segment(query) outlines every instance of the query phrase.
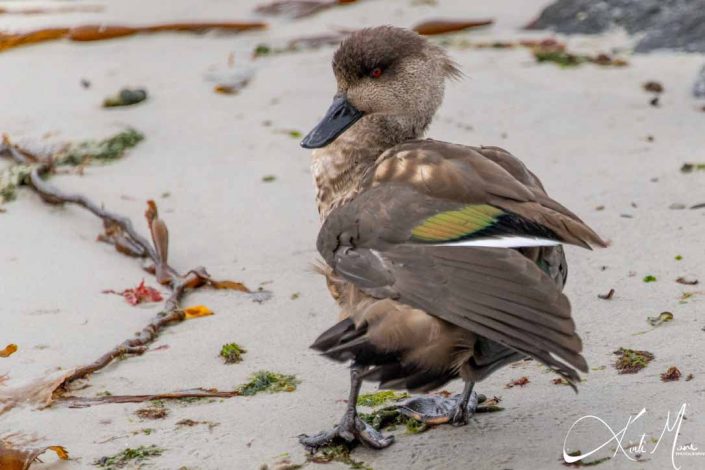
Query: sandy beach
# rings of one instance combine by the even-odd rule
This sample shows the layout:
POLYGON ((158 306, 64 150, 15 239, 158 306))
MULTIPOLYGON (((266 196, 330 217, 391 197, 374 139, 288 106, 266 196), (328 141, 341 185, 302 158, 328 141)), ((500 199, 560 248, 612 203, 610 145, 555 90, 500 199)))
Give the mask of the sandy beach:
MULTIPOLYGON (((601 418, 617 433, 644 407, 647 411, 629 427, 623 445, 646 436, 646 452, 634 463, 620 452, 597 469, 672 469, 672 436, 650 454, 667 421, 687 404, 678 442, 705 449, 705 324, 702 286, 675 283, 680 276, 705 281, 705 209, 688 209, 705 201, 705 171, 681 172, 683 163, 704 163, 705 114, 689 92, 704 56, 671 52, 630 55, 631 39, 622 33, 569 37, 521 29, 550 2, 543 0, 499 0, 471 5, 461 0, 440 0, 436 5, 406 0, 362 1, 297 20, 255 17, 253 10, 261 1, 177 0, 165 3, 91 1, 106 8, 102 12, 41 15, 0 15, 0 29, 18 31, 50 26, 105 22, 135 24, 174 21, 265 20, 270 28, 236 35, 164 33, 89 43, 57 41, 0 52, 0 130, 17 142, 61 142, 109 136, 129 126, 142 132, 146 138, 117 163, 87 166, 84 172, 54 175, 50 182, 67 191, 82 193, 113 211, 129 216, 146 237, 145 201, 155 199, 170 230, 170 263, 180 271, 204 265, 213 276, 272 291, 272 299, 259 303, 243 293, 202 289, 188 297, 187 305, 205 304, 216 313, 168 327, 145 354, 120 360, 70 387, 74 396, 160 393, 202 387, 229 391, 260 369, 295 375, 301 381, 295 391, 185 403, 167 402, 168 417, 149 421, 134 414, 146 404, 104 404, 84 408, 17 406, 0 416, 0 437, 14 432, 35 436, 42 445, 63 445, 72 457, 66 462, 46 453, 32 469, 68 470, 94 467, 93 462, 129 447, 155 445, 165 450, 143 464, 153 469, 255 469, 286 460, 303 464, 307 457, 296 436, 331 427, 342 413, 348 388, 347 366, 329 361, 307 348, 320 332, 332 325, 338 312, 321 276, 312 271, 319 223, 307 151, 298 142, 328 107, 336 86, 329 66, 334 46, 251 59, 257 44, 279 45, 294 38, 386 23, 407 27, 430 18, 495 18, 494 26, 449 36, 474 41, 560 38, 573 50, 594 53, 617 51, 630 65, 616 68, 585 64, 571 69, 536 62, 527 48, 448 48, 466 76, 448 87, 445 101, 427 136, 470 145, 498 145, 511 151, 541 178, 551 196, 573 210, 610 242, 608 249, 591 251, 567 247, 570 271, 566 289, 591 370, 575 395, 533 360, 506 367, 476 386, 479 393, 501 397, 502 412, 477 414, 466 427, 440 426, 416 435, 396 429, 396 444, 383 451, 355 448, 352 457, 374 469, 562 469, 564 440, 574 422, 587 414, 601 418), (619 374, 613 366, 619 347, 650 351, 656 358, 638 374, 619 374), (102 109, 103 98, 126 86, 146 87, 150 98, 135 107, 102 109), (209 76, 252 70, 251 82, 236 95, 217 94, 209 76), (227 365, 218 356, 221 346, 234 341, 248 349, 241 363, 227 365), (643 82, 656 79, 665 87, 658 107, 651 106, 643 82), (680 381, 661 382, 660 375, 674 365, 684 374, 680 381), (653 328, 646 319, 670 311, 674 320, 653 328), (524 387, 504 387, 524 375, 530 380, 524 387), (214 424, 176 425, 186 419, 214 424), (597 298, 614 288, 612 300, 597 298)), ((15 342, 20 350, 0 362, 0 388, 10 388, 90 362, 143 327, 162 304, 132 305, 102 290, 130 288, 142 281, 158 286, 139 261, 117 254, 112 246, 96 242, 101 221, 76 207, 49 206, 25 187, 0 215, 0 347, 15 342)), ((586 452, 613 438, 608 428, 594 421, 571 432, 570 447, 586 452)), ((674 456, 675 464, 685 470, 705 468, 705 456, 674 456)), ((446 389, 458 393, 463 384, 454 381, 446 389)), ((599 456, 613 456, 614 441, 599 456)), ((334 461, 323 469, 349 468, 334 461)), ((0 2, 0 6, 17 8, 21 2, 0 2)), ((0 171, 10 163, 0 158, 0 171)))

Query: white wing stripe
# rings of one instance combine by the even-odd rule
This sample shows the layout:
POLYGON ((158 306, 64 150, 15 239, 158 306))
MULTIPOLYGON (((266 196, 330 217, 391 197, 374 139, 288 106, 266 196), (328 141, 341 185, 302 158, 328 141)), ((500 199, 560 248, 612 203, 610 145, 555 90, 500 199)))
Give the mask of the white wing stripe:
POLYGON ((529 247, 550 246, 560 245, 561 243, 557 241, 535 237, 515 236, 503 236, 503 237, 469 240, 464 240, 453 242, 436 244, 436 246, 448 246, 471 247, 486 247, 509 248, 529 247))

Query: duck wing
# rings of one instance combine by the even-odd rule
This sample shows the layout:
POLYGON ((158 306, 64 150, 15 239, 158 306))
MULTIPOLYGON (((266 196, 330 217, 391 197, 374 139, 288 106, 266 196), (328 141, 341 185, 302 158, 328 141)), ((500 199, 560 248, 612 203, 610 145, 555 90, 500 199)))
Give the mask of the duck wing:
POLYGON ((423 146, 405 144, 383 154, 367 188, 350 202, 332 211, 325 221, 318 238, 318 249, 330 267, 340 276, 374 298, 389 298, 422 310, 436 317, 539 360, 571 381, 580 379, 575 369, 587 371, 587 365, 581 354, 582 342, 576 333, 569 302, 555 282, 531 260, 512 247, 545 246, 573 243, 580 246, 601 245, 603 241, 578 218, 546 195, 537 179, 527 172, 524 182, 502 166, 473 148, 420 140, 423 146))
POLYGON ((515 214, 525 220, 547 228, 555 233, 562 241, 587 248, 591 246, 606 246, 605 242, 575 214, 548 196, 538 178, 526 168, 522 162, 508 152, 498 147, 472 147, 447 143, 428 139, 412 141, 396 146, 381 155, 368 181, 370 187, 392 183, 399 183, 410 186, 419 192, 443 200, 476 204, 488 204, 515 214))

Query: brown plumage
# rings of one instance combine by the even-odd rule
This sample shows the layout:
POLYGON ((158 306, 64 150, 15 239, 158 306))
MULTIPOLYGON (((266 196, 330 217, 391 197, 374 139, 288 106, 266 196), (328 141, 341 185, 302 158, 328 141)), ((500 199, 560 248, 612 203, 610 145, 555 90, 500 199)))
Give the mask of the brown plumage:
MULTIPOLYGON (((334 57, 333 66, 339 90, 329 114, 304 141, 305 146, 315 148, 312 167, 318 191, 317 200, 323 222, 317 246, 327 265, 324 269, 330 289, 342 309, 340 321, 321 335, 312 346, 334 360, 353 360, 353 392, 359 388, 359 378, 380 382, 381 387, 428 391, 460 376, 466 381, 466 391, 452 405, 447 418, 456 425, 466 423, 473 384, 501 366, 530 355, 573 383, 580 379, 576 370, 588 372, 568 300, 561 292, 568 273, 561 242, 586 247, 605 246, 605 242, 576 215, 548 196, 538 178, 510 153, 497 147, 471 147, 430 140, 419 140, 440 105, 446 78, 458 77, 458 70, 443 50, 410 31, 385 26, 359 31, 343 42, 334 57)), ((315 446, 332 437, 357 438, 376 448, 391 443, 382 436, 373 434, 355 419, 354 403, 335 432, 301 439, 307 446, 315 446)))

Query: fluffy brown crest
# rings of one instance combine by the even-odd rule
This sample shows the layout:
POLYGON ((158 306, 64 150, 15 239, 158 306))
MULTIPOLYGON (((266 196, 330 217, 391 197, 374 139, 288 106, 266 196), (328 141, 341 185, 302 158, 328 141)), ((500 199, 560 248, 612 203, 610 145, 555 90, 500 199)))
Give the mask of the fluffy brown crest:
POLYGON ((381 26, 359 30, 353 33, 342 42, 333 59, 333 68, 337 78, 347 83, 353 83, 368 76, 372 70, 378 67, 386 71, 393 71, 408 58, 416 58, 424 60, 440 59, 442 72, 446 78, 459 78, 462 74, 455 63, 448 57, 443 49, 430 43, 423 37, 411 30, 389 26, 381 26))

